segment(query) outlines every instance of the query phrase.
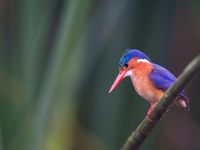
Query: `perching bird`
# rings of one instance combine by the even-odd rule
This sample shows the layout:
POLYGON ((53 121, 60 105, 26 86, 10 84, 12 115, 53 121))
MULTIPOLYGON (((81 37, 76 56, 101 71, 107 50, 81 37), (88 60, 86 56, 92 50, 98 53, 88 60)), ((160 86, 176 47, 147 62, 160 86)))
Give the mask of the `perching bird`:
MULTIPOLYGON (((126 49, 119 61, 119 73, 109 91, 110 94, 118 84, 126 77, 130 77, 133 85, 137 93, 142 97, 148 101, 151 105, 150 109, 149 109, 147 114, 149 121, 150 119, 150 114, 152 110, 153 110, 157 103, 162 97, 167 89, 176 81, 176 77, 170 72, 166 69, 158 65, 153 63, 148 56, 147 56, 142 52, 138 50, 134 49, 126 49)), ((176 105, 188 109, 188 106, 189 100, 184 91, 184 90, 180 92, 175 101, 176 105)))

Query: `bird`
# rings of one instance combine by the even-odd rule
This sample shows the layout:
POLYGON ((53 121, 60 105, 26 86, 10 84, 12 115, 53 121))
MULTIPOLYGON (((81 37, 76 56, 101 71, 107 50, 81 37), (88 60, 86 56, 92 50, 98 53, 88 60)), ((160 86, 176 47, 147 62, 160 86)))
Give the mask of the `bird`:
MULTIPOLYGON (((176 81, 176 78, 170 71, 163 67, 157 64, 153 63, 149 57, 141 51, 136 49, 126 49, 121 57, 119 61, 119 72, 116 78, 109 91, 110 94, 118 85, 124 78, 129 77, 130 77, 133 86, 136 92, 137 93, 142 97, 149 102, 151 106, 147 113, 147 117, 149 121, 150 119, 150 115, 153 110, 159 101, 164 95, 166 90, 176 81)), ((178 106, 186 109, 189 110, 188 103, 189 105, 189 99, 186 94, 184 90, 182 90, 175 99, 174 103, 178 106)))

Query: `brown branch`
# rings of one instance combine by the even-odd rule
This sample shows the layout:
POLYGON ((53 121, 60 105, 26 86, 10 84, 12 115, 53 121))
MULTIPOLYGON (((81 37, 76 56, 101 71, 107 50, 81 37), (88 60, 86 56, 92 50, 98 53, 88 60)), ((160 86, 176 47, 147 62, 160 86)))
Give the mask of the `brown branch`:
POLYGON ((173 103, 173 102, 177 96, 179 94, 192 78, 200 69, 200 54, 190 62, 177 79, 175 83, 165 92, 165 94, 158 103, 154 110, 152 112, 150 116, 151 121, 148 121, 147 117, 145 117, 145 118, 132 133, 130 137, 128 138, 126 142, 122 148, 122 150, 135 150, 142 144, 145 139, 149 134, 161 118, 163 115, 169 108, 173 103))

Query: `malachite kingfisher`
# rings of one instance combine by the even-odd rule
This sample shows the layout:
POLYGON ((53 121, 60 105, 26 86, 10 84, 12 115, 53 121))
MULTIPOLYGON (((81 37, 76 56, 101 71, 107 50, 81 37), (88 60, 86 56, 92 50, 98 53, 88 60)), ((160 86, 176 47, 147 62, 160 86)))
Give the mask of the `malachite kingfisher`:
MULTIPOLYGON (((151 106, 147 113, 148 120, 150 120, 150 114, 155 107, 158 102, 162 97, 167 89, 176 81, 176 77, 169 71, 161 66, 152 62, 149 57, 142 52, 138 50, 134 49, 126 49, 120 59, 119 64, 119 73, 109 91, 110 94, 120 82, 126 77, 130 77, 130 78, 135 89, 138 94, 149 102, 151 106)), ((188 107, 189 100, 184 91, 184 90, 180 92, 175 101, 175 105, 185 108, 189 110, 188 107)))

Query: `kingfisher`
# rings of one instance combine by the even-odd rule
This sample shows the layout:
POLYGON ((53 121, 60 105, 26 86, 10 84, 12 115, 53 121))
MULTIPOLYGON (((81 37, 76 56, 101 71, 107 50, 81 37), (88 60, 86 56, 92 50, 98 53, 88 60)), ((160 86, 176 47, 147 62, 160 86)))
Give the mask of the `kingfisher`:
MULTIPOLYGON (((130 77, 131 80, 136 92, 142 97, 149 102, 151 106, 147 113, 148 120, 150 120, 150 114, 164 94, 167 89, 176 81, 176 77, 169 71, 163 67, 159 65, 152 62, 150 58, 141 51, 140 50, 132 49, 126 49, 121 57, 119 61, 119 72, 114 82, 109 91, 110 94, 125 77, 130 77)), ((174 103, 178 106, 186 109, 189 110, 188 107, 189 100, 183 89, 176 98, 174 103)))

